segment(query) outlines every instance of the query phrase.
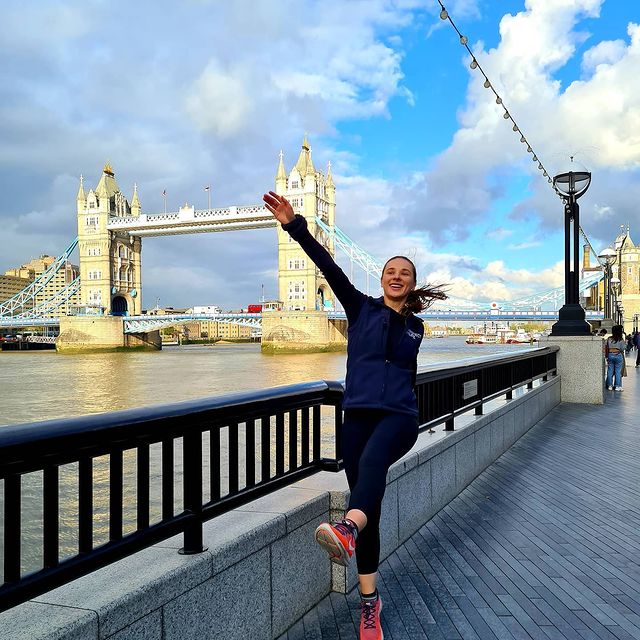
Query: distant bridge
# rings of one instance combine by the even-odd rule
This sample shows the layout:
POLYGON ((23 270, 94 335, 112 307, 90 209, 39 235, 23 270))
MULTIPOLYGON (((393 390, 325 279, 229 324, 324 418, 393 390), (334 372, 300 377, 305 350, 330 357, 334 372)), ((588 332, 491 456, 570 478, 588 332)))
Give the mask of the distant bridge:
MULTIPOLYGON (((257 329, 261 327, 262 313, 223 313, 219 314, 179 314, 152 316, 144 315, 124 317, 124 332, 131 334, 144 333, 181 324, 206 321, 240 325, 257 329)), ((555 321, 559 318, 557 311, 532 310, 503 310, 497 309, 475 310, 446 310, 432 309, 418 315, 425 321, 437 322, 455 321, 477 323, 495 321, 507 322, 528 321, 555 321)), ((20 318, 0 317, 0 328, 59 327, 60 318, 20 318)), ((587 320, 602 320, 604 316, 603 311, 585 311, 587 320)), ((329 319, 347 319, 344 311, 328 311, 329 319)))

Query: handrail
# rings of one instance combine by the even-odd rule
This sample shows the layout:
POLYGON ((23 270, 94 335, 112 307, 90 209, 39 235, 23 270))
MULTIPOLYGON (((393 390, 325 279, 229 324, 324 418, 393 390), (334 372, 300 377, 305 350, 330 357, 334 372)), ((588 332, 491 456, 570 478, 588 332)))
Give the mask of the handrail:
MULTIPOLYGON (((4 486, 4 583, 0 587, 0 612, 161 540, 182 532, 184 541, 183 553, 203 552, 203 523, 215 516, 323 469, 337 471, 342 467, 340 445, 343 387, 339 381, 319 381, 269 389, 65 419, 0 427, 0 477, 4 486), (27 510, 29 498, 43 507, 42 547, 37 554, 43 558, 42 568, 27 574, 21 570, 21 514, 27 510), (72 483, 78 505, 77 528, 77 554, 65 556, 60 528, 60 489, 71 490, 60 468, 72 464, 78 469, 72 483), (108 542, 95 545, 93 497, 97 490, 94 467, 104 467, 103 483, 108 481, 108 542), (127 479, 135 486, 134 532, 124 534, 123 512, 128 504, 124 498, 127 479), (36 471, 42 478, 41 496, 34 498, 34 491, 22 492, 26 477, 36 471), (155 483, 161 488, 161 517, 152 520, 151 486, 155 483), (333 457, 324 456, 321 434, 323 425, 333 431, 333 457), (183 505, 178 513, 174 507, 175 487, 178 472, 183 471, 183 505), (124 470, 130 455, 135 460, 135 474, 128 478, 124 470), (177 472, 175 464, 181 452, 182 462, 177 472), (154 470, 151 458, 157 459, 160 469, 154 470), (331 407, 331 417, 322 408, 331 407), (203 496, 203 483, 209 497, 203 496)), ((534 380, 556 374, 556 346, 486 359, 474 359, 426 368, 418 373, 416 387, 421 430, 444 423, 446 429, 452 429, 455 416, 473 409, 479 415, 488 399, 502 395, 510 399, 515 388, 525 385, 531 389, 534 380)))

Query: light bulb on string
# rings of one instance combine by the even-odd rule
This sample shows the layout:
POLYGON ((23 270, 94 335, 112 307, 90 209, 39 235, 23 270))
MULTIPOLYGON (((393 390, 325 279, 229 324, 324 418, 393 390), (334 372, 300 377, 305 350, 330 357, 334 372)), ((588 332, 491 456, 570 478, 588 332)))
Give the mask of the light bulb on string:
POLYGON ((496 104, 501 105, 504 111, 503 118, 512 121, 512 130, 517 133, 520 133, 520 142, 527 146, 527 152, 532 154, 532 160, 537 163, 537 167, 542 173, 557 194, 562 197, 561 193, 553 183, 553 181, 536 154, 515 120, 510 114, 501 97, 493 86, 489 78, 468 46, 469 38, 461 33, 443 4, 442 0, 437 0, 441 8, 440 15, 440 19, 449 21, 459 37, 460 43, 465 46, 471 57, 469 65, 472 70, 479 69, 484 79, 483 86, 487 89, 491 89, 495 97, 496 104))

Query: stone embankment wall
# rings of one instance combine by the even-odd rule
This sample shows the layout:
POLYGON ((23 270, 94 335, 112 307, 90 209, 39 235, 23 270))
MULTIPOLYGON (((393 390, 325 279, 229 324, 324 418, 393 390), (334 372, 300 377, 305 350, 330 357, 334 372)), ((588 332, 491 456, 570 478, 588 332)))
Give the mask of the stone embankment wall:
MULTIPOLYGON (((275 639, 331 590, 346 592, 356 585, 356 567, 346 570, 330 563, 325 554, 313 541, 313 532, 321 521, 341 517, 349 499, 345 475, 322 472, 206 523, 203 533, 207 552, 189 556, 178 555, 182 536, 167 540, 8 611, 0 614, 0 640, 207 640, 275 639)), ((382 529, 382 556, 387 557, 560 402, 560 377, 538 384, 531 390, 519 389, 512 400, 491 401, 484 416, 464 416, 457 419, 455 432, 422 433, 413 449, 390 469, 383 508, 382 529)))

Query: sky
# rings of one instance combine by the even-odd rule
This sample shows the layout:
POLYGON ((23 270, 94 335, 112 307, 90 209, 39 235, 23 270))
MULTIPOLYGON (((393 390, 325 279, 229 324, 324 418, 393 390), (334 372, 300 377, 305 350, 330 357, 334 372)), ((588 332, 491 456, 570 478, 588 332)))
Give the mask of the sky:
MULTIPOLYGON (((563 207, 531 156, 534 152, 551 176, 571 169, 592 171, 592 184, 580 201, 581 224, 597 252, 613 241, 622 224, 629 225, 633 241, 640 239, 640 0, 447 0, 446 8, 504 104, 499 105, 449 22, 441 19, 437 0, 109 0, 2 0, 0 10, 0 273, 42 254, 59 255, 76 236, 76 195, 81 173, 87 188, 96 186, 106 161, 112 165, 120 188, 130 200, 136 182, 144 213, 162 212, 164 189, 168 211, 187 203, 206 209, 205 185, 211 185, 211 206, 259 204, 263 192, 273 187, 280 149, 289 172, 307 132, 316 168, 324 170, 330 160, 337 191, 336 224, 378 260, 403 253, 416 261, 420 282, 447 283, 452 296, 482 304, 519 299, 563 284, 563 207), (503 115, 506 108, 533 149, 530 154, 503 115)), ((230 310, 277 296, 277 253, 275 229, 143 239, 143 307, 217 305, 230 310)), ((364 288, 364 275, 355 275, 356 284, 364 288)))

